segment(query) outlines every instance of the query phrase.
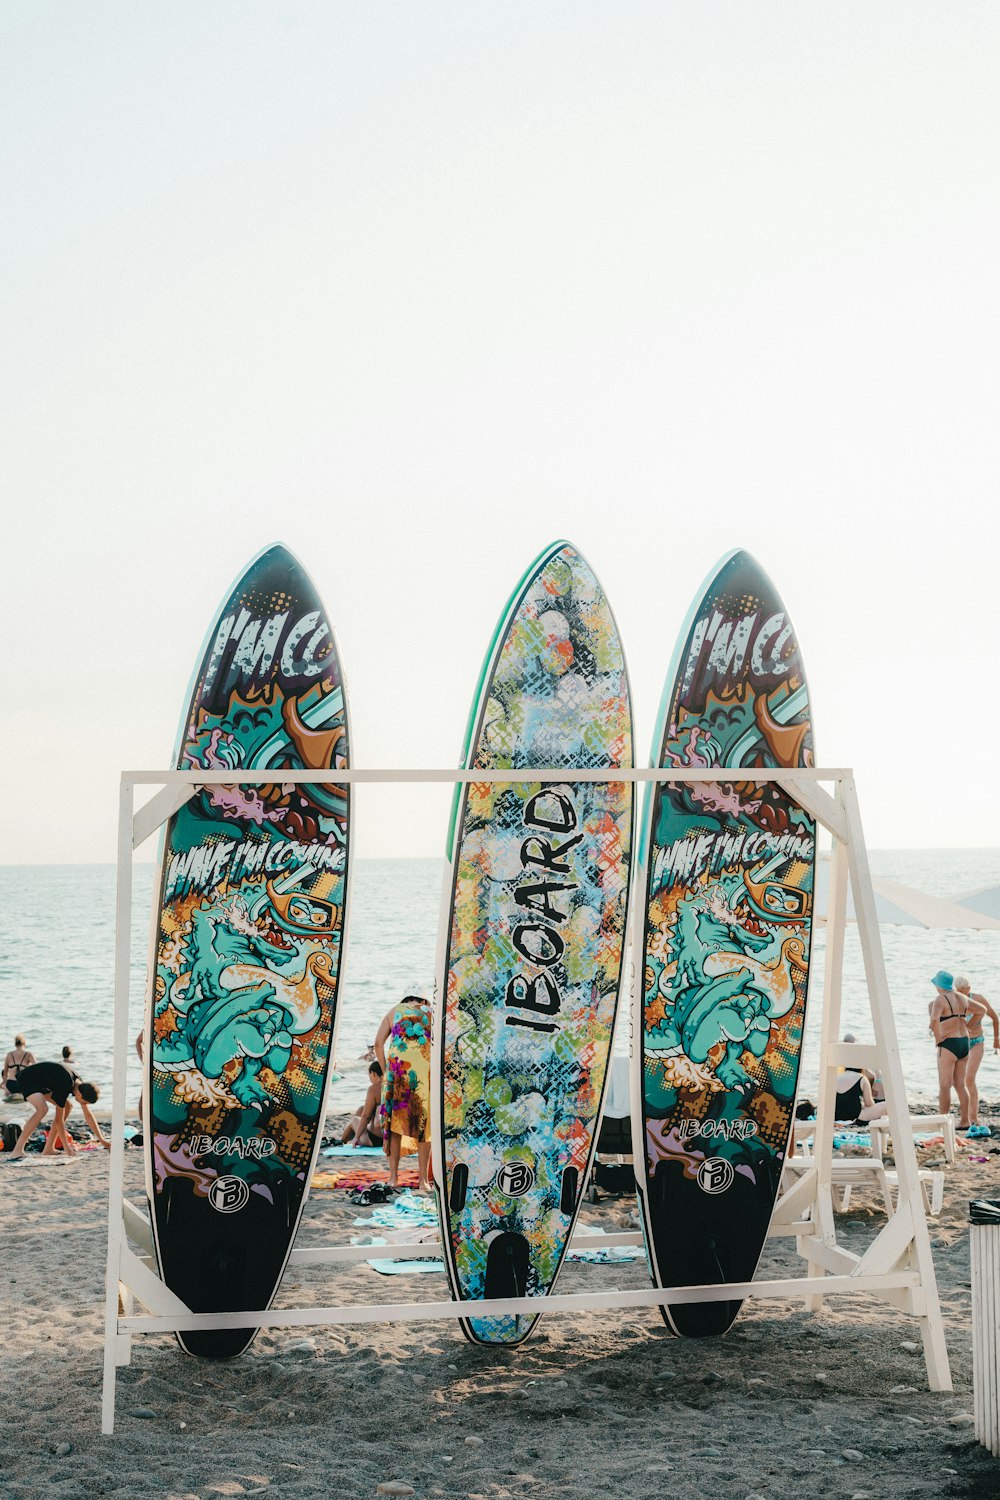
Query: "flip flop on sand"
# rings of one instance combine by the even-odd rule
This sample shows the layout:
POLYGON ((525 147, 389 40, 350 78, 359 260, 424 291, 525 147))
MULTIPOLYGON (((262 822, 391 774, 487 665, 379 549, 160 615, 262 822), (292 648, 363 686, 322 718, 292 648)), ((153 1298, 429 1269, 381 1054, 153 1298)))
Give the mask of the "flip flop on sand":
POLYGON ((357 1206, 369 1206, 386 1203, 395 1193, 395 1189, 385 1184, 375 1183, 369 1187, 358 1191, 351 1195, 350 1202, 357 1206))

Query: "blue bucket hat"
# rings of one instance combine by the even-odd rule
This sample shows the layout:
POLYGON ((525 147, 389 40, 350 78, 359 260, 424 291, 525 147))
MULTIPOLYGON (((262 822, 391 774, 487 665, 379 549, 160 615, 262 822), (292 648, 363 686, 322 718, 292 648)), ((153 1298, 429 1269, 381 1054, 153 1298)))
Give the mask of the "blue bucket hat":
POLYGON ((953 977, 951 973, 942 969, 933 976, 931 981, 933 985, 942 990, 951 990, 953 986, 953 977))

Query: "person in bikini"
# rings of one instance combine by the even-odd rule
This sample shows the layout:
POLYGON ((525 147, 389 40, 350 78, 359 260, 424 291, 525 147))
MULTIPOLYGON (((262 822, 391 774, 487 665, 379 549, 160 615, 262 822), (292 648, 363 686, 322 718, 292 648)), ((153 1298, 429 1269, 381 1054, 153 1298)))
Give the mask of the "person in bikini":
POLYGON ((979 1117, 980 1102, 977 1081, 977 1076, 985 1050, 985 1044, 983 1028, 986 1015, 990 1017, 993 1029, 993 1052, 1000 1051, 1000 1017, 983 995, 971 991, 971 981, 966 976, 955 976, 953 989, 965 1005, 965 1016, 969 1037, 970 1048, 966 1072, 966 1083, 969 1095, 969 1135, 991 1135, 990 1127, 981 1124, 979 1117))
POLYGON ((26 1047, 24 1036, 19 1034, 15 1036, 15 1046, 5 1057, 2 1076, 4 1092, 7 1099, 20 1097, 21 1092, 18 1080, 21 1072, 35 1063, 35 1057, 26 1047))
POLYGON ((931 981, 938 993, 930 1005, 930 1027, 936 1044, 939 1082, 939 1109, 942 1114, 949 1114, 951 1106, 951 1093, 953 1088, 958 1100, 960 1119, 957 1129, 967 1130, 970 1123, 970 1101, 966 1078, 970 1046, 966 1014, 968 1007, 967 998, 955 993, 953 976, 949 971, 939 970, 931 981))

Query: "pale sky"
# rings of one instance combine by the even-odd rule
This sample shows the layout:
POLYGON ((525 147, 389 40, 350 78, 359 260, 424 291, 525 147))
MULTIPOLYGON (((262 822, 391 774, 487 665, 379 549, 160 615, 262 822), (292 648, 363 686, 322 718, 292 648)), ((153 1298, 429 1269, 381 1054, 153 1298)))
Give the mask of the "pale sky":
MULTIPOLYGON (((265 3, 7 0, 0 10, 0 477, 3 511, 4 771, 0 863, 112 860, 120 769, 166 765, 201 638, 228 585, 258 548, 281 539, 311 571, 337 629, 352 700, 355 765, 456 765, 470 699, 497 614, 525 565, 553 538, 570 538, 598 571, 619 619, 631 670, 643 764, 674 639, 698 585, 726 550, 747 546, 772 576, 794 619, 810 679, 820 764, 854 766, 872 846, 1000 845, 996 779, 1000 192, 1000 8, 995 3, 692 1, 688 3, 265 3)), ((378 791, 357 799, 361 855, 441 854, 448 794, 378 791)))

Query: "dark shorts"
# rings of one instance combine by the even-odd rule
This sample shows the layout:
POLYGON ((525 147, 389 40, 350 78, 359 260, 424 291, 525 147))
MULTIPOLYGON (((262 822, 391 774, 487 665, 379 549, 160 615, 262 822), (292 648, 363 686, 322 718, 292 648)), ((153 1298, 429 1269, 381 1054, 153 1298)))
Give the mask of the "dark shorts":
POLYGON ((954 1055, 957 1060, 961 1060, 969 1056, 970 1042, 967 1037, 944 1038, 938 1045, 939 1049, 948 1051, 954 1055))

